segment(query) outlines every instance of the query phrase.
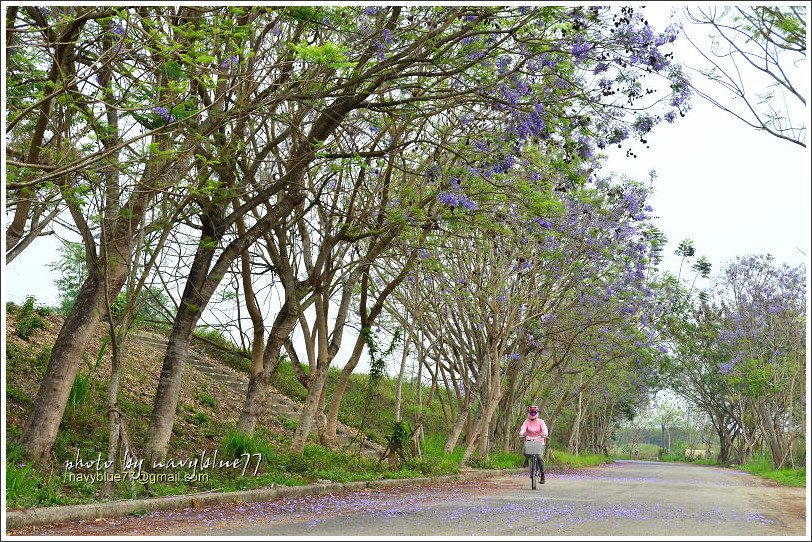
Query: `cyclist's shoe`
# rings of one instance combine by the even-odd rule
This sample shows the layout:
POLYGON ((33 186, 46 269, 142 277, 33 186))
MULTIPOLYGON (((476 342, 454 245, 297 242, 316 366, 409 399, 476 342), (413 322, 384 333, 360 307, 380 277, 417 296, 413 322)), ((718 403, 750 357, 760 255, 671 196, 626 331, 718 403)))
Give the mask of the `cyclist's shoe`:
POLYGON ((543 484, 545 483, 545 477, 544 473, 541 473, 540 478, 540 483, 543 484))

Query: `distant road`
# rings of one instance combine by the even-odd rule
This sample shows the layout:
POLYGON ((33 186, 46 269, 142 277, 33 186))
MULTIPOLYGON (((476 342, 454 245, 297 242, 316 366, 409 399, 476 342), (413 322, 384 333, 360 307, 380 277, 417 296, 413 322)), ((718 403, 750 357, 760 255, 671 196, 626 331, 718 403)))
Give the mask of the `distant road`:
POLYGON ((639 461, 619 461, 613 464, 587 469, 548 472, 546 484, 531 492, 527 475, 515 475, 479 481, 348 491, 329 495, 154 513, 147 516, 74 523, 52 528, 20 531, 11 534, 88 535, 291 535, 350 536, 403 535, 560 536, 600 535, 605 536, 744 536, 807 535, 805 517, 805 488, 789 488, 737 471, 714 467, 639 461))

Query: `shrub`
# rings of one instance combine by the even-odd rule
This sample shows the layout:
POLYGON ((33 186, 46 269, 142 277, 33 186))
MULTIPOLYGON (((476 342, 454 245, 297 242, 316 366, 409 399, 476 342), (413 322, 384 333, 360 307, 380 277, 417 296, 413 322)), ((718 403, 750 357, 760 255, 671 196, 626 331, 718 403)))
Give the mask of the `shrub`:
POLYGON ((492 464, 491 460, 489 456, 477 456, 469 459, 467 463, 470 467, 478 469, 490 469, 494 468, 492 464))
POLYGON ((292 473, 303 474, 309 471, 311 467, 310 459, 304 454, 298 454, 290 453, 285 464, 287 470, 292 473))
POLYGON ((69 394, 68 403, 73 411, 86 403, 90 395, 93 383, 93 377, 96 370, 99 366, 99 364, 94 365, 90 360, 86 354, 82 357, 87 370, 78 373, 73 383, 69 394))
POLYGON ((254 454, 259 453, 266 457, 273 455, 273 448, 262 438, 233 429, 225 437, 222 444, 224 453, 228 456, 237 458, 244 454, 254 454))
POLYGON ((441 461, 436 457, 425 456, 421 458, 413 457, 406 460, 403 466, 404 469, 406 469, 418 472, 424 475, 436 475, 441 473, 443 469, 442 468, 441 461))
POLYGON ((20 459, 19 454, 10 454, 6 460, 6 498, 9 503, 14 503, 25 500, 26 496, 30 495, 36 492, 38 483, 36 473, 30 466, 20 459))
POLYGON ((45 323, 39 311, 34 309, 34 297, 29 296, 20 309, 17 319, 15 331, 16 335, 22 339, 27 341, 36 330, 45 328, 45 323))
POLYGON ((281 418, 281 425, 287 429, 293 431, 295 431, 298 427, 298 421, 294 419, 286 418, 281 418))

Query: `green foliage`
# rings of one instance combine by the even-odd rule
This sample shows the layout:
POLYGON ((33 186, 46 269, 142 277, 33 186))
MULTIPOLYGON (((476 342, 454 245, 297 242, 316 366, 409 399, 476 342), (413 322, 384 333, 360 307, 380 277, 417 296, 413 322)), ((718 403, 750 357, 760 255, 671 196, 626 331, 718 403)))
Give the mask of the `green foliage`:
POLYGON ((328 41, 320 45, 309 45, 305 42, 291 45, 297 57, 304 62, 327 66, 334 69, 347 68, 354 66, 354 62, 348 61, 348 48, 337 45, 328 41))
POLYGON ((287 418, 283 418, 281 421, 281 425, 287 429, 291 431, 295 431, 298 427, 298 421, 294 419, 287 418))
POLYGON ((405 459, 408 449, 408 448, 412 431, 408 424, 402 421, 393 423, 391 432, 386 437, 387 442, 391 453, 394 453, 397 458, 405 459))
POLYGON ((30 395, 21 389, 13 382, 7 382, 6 387, 6 399, 9 400, 15 401, 23 405, 28 405, 33 401, 30 395))
POLYGON ((61 314, 66 315, 72 311, 81 286, 87 277, 84 246, 80 243, 65 241, 62 246, 58 249, 59 257, 55 262, 49 265, 51 269, 60 273, 60 277, 55 282, 59 295, 60 304, 58 309, 61 314))
POLYGON ((365 327, 361 331, 363 335, 371 361, 364 398, 363 408, 360 421, 357 425, 360 431, 364 432, 369 413, 374 401, 378 388, 379 384, 385 376, 386 360, 396 346, 400 339, 401 332, 401 328, 396 328, 391 342, 389 346, 385 351, 381 352, 374 333, 369 327, 365 327))
POLYGON ((773 480, 785 486, 800 487, 805 487, 806 483, 805 472, 805 466, 798 469, 787 468, 777 469, 773 467, 769 454, 759 455, 754 456, 751 460, 744 464, 737 467, 739 469, 750 473, 756 475, 773 480))
POLYGON ((15 332, 17 336, 24 340, 28 340, 35 331, 40 329, 44 329, 45 323, 42 310, 34 308, 35 297, 29 296, 21 307, 17 315, 17 319, 15 328, 15 332))
POLYGON ((695 253, 695 249, 694 242, 690 239, 686 238, 680 242, 676 251, 675 250, 675 254, 684 258, 689 258, 693 257, 695 253))
MULTIPOLYGON (((82 285, 87 278, 87 273, 84 248, 81 243, 65 242, 59 249, 60 258, 49 267, 59 272, 61 276, 55 282, 59 295, 60 304, 57 311, 63 315, 71 314, 82 285)), ((134 321, 139 322, 146 320, 165 321, 169 312, 170 300, 160 287, 148 286, 134 296, 126 290, 120 292, 112 303, 111 312, 114 318, 119 319, 128 309, 134 311, 134 321)))
POLYGON ((428 456, 421 457, 411 457, 406 460, 402 466, 402 470, 409 470, 427 476, 435 476, 443 473, 443 465, 439 458, 435 456, 428 456))
POLYGON ((86 403, 91 391, 92 377, 92 373, 84 373, 80 372, 77 375, 71 388, 68 401, 68 404, 72 410, 75 410, 86 403))
POLYGON ((275 372, 271 378, 271 383, 274 387, 287 396, 300 401, 304 401, 307 394, 307 390, 299 381, 292 366, 291 361, 286 357, 282 357, 275 372))
POLYGON ((39 502, 43 486, 43 479, 38 470, 24 461, 21 447, 15 444, 10 444, 6 451, 6 499, 9 508, 27 507, 39 502))

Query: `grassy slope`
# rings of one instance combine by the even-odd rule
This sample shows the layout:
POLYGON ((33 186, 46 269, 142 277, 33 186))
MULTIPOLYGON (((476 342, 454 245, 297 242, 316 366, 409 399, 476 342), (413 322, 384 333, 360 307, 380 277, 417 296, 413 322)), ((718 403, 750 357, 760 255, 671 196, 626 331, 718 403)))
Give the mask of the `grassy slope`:
MULTIPOLYGON (((187 366, 168 456, 180 459, 197 457, 204 449, 210 457, 216 448, 220 458, 238 457, 243 452, 262 453, 263 459, 257 475, 235 476, 232 469, 208 470, 209 480, 152 483, 153 494, 166 495, 211 490, 238 490, 272 485, 299 485, 324 480, 344 481, 432 475, 458 472, 462 452, 459 448, 451 455, 443 453, 444 436, 447 432, 439 402, 435 399, 425 414, 426 443, 423 457, 410 459, 393 471, 386 463, 327 450, 315 443, 315 434, 302 455, 291 454, 288 450, 295 424, 266 413, 260 421, 256 434, 250 438, 232 431, 243 400, 232 391, 187 366)), ((65 463, 74 460, 78 449, 82 459, 107 457, 108 422, 104 414, 107 410, 107 379, 110 369, 109 350, 98 356, 103 344, 104 330, 101 325, 89 348, 79 375, 88 382, 87 394, 75 398, 67 408, 48 469, 25 463, 18 443, 25 415, 47 366, 50 350, 63 321, 54 314, 44 315, 45 329, 34 330, 26 341, 16 335, 18 308, 10 305, 7 310, 6 397, 7 426, 6 483, 8 509, 92 502, 96 500, 100 482, 65 480, 65 463)), ((125 352, 120 403, 132 444, 138 449, 145 436, 161 366, 161 353, 129 342, 125 352)), ((369 403, 364 422, 365 431, 382 444, 392 425, 391 413, 394 402, 394 379, 384 378, 371 400, 367 401, 367 375, 353 375, 343 402, 340 420, 356 427, 364 414, 363 404, 369 403)), ((305 389, 297 382, 291 364, 282 364, 273 382, 276 388, 295 399, 304 399, 305 389)), ((518 467, 523 456, 513 453, 493 453, 489 458, 476 460, 471 466, 486 468, 518 467)), ((118 482, 115 498, 145 496, 149 493, 141 483, 118 482)), ((243 363, 238 356, 221 356, 217 356, 235 368, 243 363)), ((404 386, 404 404, 413 405, 413 386, 404 386)), ((339 370, 330 372, 330 392, 338 381, 339 370)), ((408 406, 403 414, 406 419, 413 419, 412 406, 408 406)), ((75 469, 82 474, 94 473, 94 469, 75 469)))

